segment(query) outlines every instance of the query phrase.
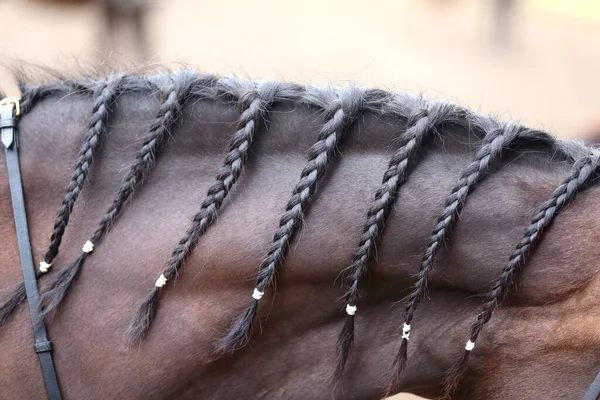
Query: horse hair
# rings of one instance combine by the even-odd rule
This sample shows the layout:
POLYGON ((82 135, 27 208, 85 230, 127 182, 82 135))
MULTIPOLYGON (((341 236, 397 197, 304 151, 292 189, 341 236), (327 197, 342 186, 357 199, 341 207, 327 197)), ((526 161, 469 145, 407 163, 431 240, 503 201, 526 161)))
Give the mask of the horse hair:
MULTIPOLYGON (((597 169, 600 158, 600 153, 595 151, 588 156, 578 160, 574 165, 569 176, 555 189, 548 199, 539 206, 532 219, 530 225, 526 228, 523 236, 517 245, 515 250, 510 257, 500 276, 493 284, 487 295, 481 311, 471 329, 469 340, 475 343, 484 326, 490 319, 493 313, 498 307, 502 297, 514 281, 517 271, 526 261, 533 248, 542 236, 544 229, 550 225, 557 213, 569 203, 575 196, 594 176, 593 172, 597 169)), ((447 371, 444 387, 444 398, 449 398, 459 383, 462 376, 466 370, 468 358, 471 351, 465 349, 460 359, 447 371)))
MULTIPOLYGON (((381 186, 377 190, 368 212, 359 243, 354 252, 351 264, 346 268, 347 284, 346 302, 348 306, 355 307, 359 294, 359 285, 367 274, 369 261, 375 250, 378 239, 382 232, 396 200, 400 188, 408 178, 409 164, 413 159, 428 135, 434 131, 437 126, 447 122, 449 116, 454 110, 446 104, 438 103, 431 103, 428 108, 421 109, 408 117, 406 130, 402 136, 402 141, 399 148, 392 156, 388 164, 388 168, 384 173, 381 186)), ((354 312, 348 313, 337 343, 338 353, 335 377, 339 379, 341 377, 354 341, 354 312)))
MULTIPOLYGON (((272 107, 279 89, 279 83, 275 81, 265 81, 257 85, 256 89, 249 87, 242 88, 243 92, 239 97, 239 103, 242 111, 237 124, 238 129, 233 135, 230 141, 228 153, 223 164, 219 169, 215 183, 210 187, 198 213, 193 217, 192 224, 173 251, 163 272, 163 276, 168 280, 175 278, 183 266, 186 258, 193 249, 200 238, 215 220, 224 200, 240 176, 246 160, 254 135, 272 107)), ((154 318, 160 293, 160 287, 155 286, 146 297, 139 307, 131 323, 128 333, 131 339, 140 340, 145 337, 154 318)))
MULTIPOLYGON (((338 92, 336 98, 331 101, 326 113, 327 122, 322 127, 316 142, 309 151, 308 162, 302 171, 300 179, 293 191, 292 196, 286 205, 286 209, 280 220, 280 224, 273 238, 273 243, 260 267, 256 283, 256 290, 262 293, 273 282, 277 268, 281 265, 285 253, 293 236, 299 228, 303 216, 304 210, 308 204, 311 196, 316 189, 316 184, 325 171, 329 159, 335 155, 336 147, 349 125, 354 122, 362 110, 364 90, 353 87, 338 92)), ((249 341, 258 306, 258 300, 255 296, 248 307, 233 322, 228 332, 219 342, 217 351, 221 353, 234 351, 245 346, 249 341)))
MULTIPOLYGON (((233 321, 227 333, 217 344, 217 353, 231 352, 244 346, 249 342, 258 309, 258 301, 274 281, 290 242, 299 229, 317 185, 347 128, 366 113, 407 122, 397 148, 390 160, 381 185, 375 193, 347 273, 346 304, 356 306, 362 281, 368 272, 368 265, 402 185, 407 179, 413 160, 429 134, 446 125, 459 125, 473 132, 482 142, 474 159, 464 171, 448 199, 427 245, 417 277, 407 298, 405 323, 410 325, 419 302, 425 294, 435 258, 457 219, 469 195, 488 172, 488 167, 508 150, 518 150, 521 143, 537 142, 552 150, 554 155, 573 164, 572 172, 539 208, 501 275, 488 292, 481 312, 471 329, 470 341, 474 342, 508 290, 518 270, 555 216, 593 177, 599 162, 599 153, 575 141, 560 141, 543 132, 526 128, 515 123, 501 123, 494 119, 447 103, 425 101, 419 97, 351 86, 342 88, 302 86, 271 81, 254 82, 233 77, 223 78, 188 71, 151 75, 120 74, 102 78, 90 77, 81 80, 55 77, 53 83, 33 86, 20 82, 22 111, 25 115, 41 102, 49 98, 74 94, 93 98, 92 113, 72 178, 54 224, 51 240, 43 259, 49 265, 56 257, 73 208, 86 180, 98 142, 104 134, 112 105, 117 103, 120 95, 128 92, 161 93, 162 100, 147 138, 117 191, 115 198, 90 239, 97 246, 110 229, 137 186, 151 170, 156 156, 163 147, 165 139, 185 103, 193 98, 239 104, 241 113, 224 162, 190 226, 174 250, 163 271, 165 280, 175 279, 186 258, 213 222, 224 200, 242 172, 254 136, 275 103, 302 104, 321 112, 325 121, 318 134, 317 140, 308 153, 308 160, 287 204, 265 260, 260 264, 252 302, 233 321)), ((72 264, 56 273, 41 294, 42 315, 46 316, 60 304, 89 254, 83 250, 72 264)), ((157 309, 161 286, 156 285, 138 309, 127 333, 135 340, 146 336, 157 309)), ((354 338, 354 316, 349 314, 338 340, 338 378, 346 364, 354 338)), ((0 328, 26 299, 22 282, 12 292, 0 308, 0 328)), ((447 376, 446 396, 455 388, 467 366, 469 351, 465 351, 447 376)), ((403 338, 395 361, 390 389, 397 389, 406 363, 407 340, 403 338)))
MULTIPOLYGON (((109 77, 93 90, 94 103, 87 131, 84 138, 84 142, 78 154, 74 172, 61 205, 57 213, 49 245, 44 255, 44 261, 51 265, 58 253, 62 238, 69 221, 72 210, 85 183, 92 164, 94 154, 100 140, 106 131, 106 126, 109 116, 110 106, 117 97, 122 87, 124 76, 109 77)), ((22 281, 14 289, 8 301, 0 307, 0 327, 14 313, 16 309, 25 299, 25 286, 22 281)), ((58 91, 65 90, 62 86, 58 88, 38 87, 24 93, 22 104, 22 111, 27 112, 38 102, 58 91)), ((37 271, 38 278, 41 273, 37 271)))
MULTIPOLYGON (((435 259, 437 255, 466 202, 469 195, 488 172, 489 164, 499 159, 510 144, 525 128, 515 124, 509 123, 490 131, 474 159, 462 172, 458 182, 445 202, 444 210, 438 218, 436 226, 427 242, 426 248, 416 278, 406 299, 406 304, 404 326, 410 327, 415 312, 420 300, 424 297, 435 259)), ((406 367, 407 359, 408 335, 403 336, 400 347, 393 364, 391 381, 388 388, 388 393, 391 393, 397 389, 400 382, 400 378, 406 367)))
POLYGON ((95 152, 101 138, 106 132, 106 126, 108 121, 110 106, 117 97, 121 89, 123 77, 117 77, 109 80, 94 91, 94 103, 88 129, 82 146, 77 157, 74 173, 68 186, 62 204, 58 211, 51 236, 49 245, 44 255, 44 261, 50 265, 58 254, 63 235, 68 224, 74 205, 78 198, 83 188, 90 170, 95 152))
MULTIPOLYGON (((142 146, 136 157, 136 161, 129 168, 118 190, 115 198, 106 213, 101 219, 98 227, 89 240, 93 245, 98 245, 113 224, 125 204, 132 195, 137 184, 144 179, 145 175, 153 166, 156 154, 161 150, 165 138, 173 124, 177 120, 179 111, 189 96, 193 75, 185 72, 185 77, 169 85, 155 118, 149 129, 148 137, 142 146)), ((42 292, 40 297, 41 317, 44 318, 60 304, 74 279, 82 267, 86 258, 90 253, 83 250, 78 258, 68 267, 60 271, 49 285, 47 289, 42 292)))

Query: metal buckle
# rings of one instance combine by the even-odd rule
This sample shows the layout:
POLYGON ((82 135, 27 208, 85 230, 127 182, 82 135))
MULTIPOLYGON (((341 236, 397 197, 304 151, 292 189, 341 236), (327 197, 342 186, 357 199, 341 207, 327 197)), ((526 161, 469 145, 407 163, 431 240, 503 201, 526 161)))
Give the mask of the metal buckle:
MULTIPOLYGON (((14 105, 15 115, 18 118, 21 114, 20 102, 20 98, 14 97, 7 97, 1 100, 0 101, 0 107, 4 105, 10 105, 10 104, 14 105)), ((12 119, 12 116, 7 117, 12 119)))

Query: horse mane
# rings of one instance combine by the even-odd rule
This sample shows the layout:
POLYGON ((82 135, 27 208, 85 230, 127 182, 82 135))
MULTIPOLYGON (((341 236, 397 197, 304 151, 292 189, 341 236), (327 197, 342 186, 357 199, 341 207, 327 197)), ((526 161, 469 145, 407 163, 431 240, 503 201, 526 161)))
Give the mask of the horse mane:
MULTIPOLYGON (((291 240, 300 228, 300 223, 320 178, 337 152, 336 148, 348 127, 367 114, 405 123, 379 187, 375 192, 354 252, 349 258, 346 270, 346 319, 339 337, 336 376, 342 375, 354 341, 354 316, 357 311, 359 290, 397 196, 414 165, 419 162, 417 155, 429 135, 438 134, 442 128, 461 126, 474 134, 482 141, 473 160, 464 170, 449 196, 426 245, 419 271, 407 299, 401 345, 394 363, 389 393, 399 389, 400 377, 405 369, 412 318, 419 302, 424 297, 436 256, 448 236, 469 196, 488 172, 488 166, 508 153, 536 143, 548 149, 549 154, 572 165, 571 172, 546 201, 539 205, 501 276, 490 288, 481 313, 474 323, 463 355, 448 375, 445 395, 449 397, 465 370, 468 357, 482 328, 488 321, 543 232, 560 210, 595 178, 600 152, 578 141, 557 139, 547 133, 512 122, 506 122, 445 102, 427 100, 417 96, 355 86, 306 86, 269 80, 254 80, 203 74, 188 69, 177 72, 89 74, 80 78, 69 78, 50 71, 50 83, 32 84, 26 74, 19 73, 22 111, 25 115, 38 104, 51 96, 81 95, 94 99, 85 138, 77 157, 73 174, 58 212, 37 277, 50 280, 41 294, 40 305, 43 317, 54 311, 64 298, 86 260, 110 230, 135 188, 152 168, 174 123, 178 121, 186 104, 200 99, 231 104, 238 107, 240 115, 222 164, 217 169, 216 179, 155 283, 135 313, 128 331, 129 338, 140 341, 147 335, 159 306, 160 295, 168 283, 175 280, 187 257, 215 220, 224 200, 242 173, 254 137, 276 104, 305 105, 319 113, 324 122, 308 154, 307 163, 292 193, 273 238, 273 243, 260 266, 255 289, 248 307, 236 318, 216 349, 219 354, 232 352, 245 346, 250 339, 260 299, 273 284, 291 240), (99 140, 104 135, 112 104, 129 91, 160 98, 160 103, 145 139, 117 192, 112 204, 99 222, 98 228, 83 246, 80 254, 71 265, 50 275, 52 263, 56 257, 73 208, 85 184, 99 140)), ((24 285, 20 283, 0 308, 0 328, 26 299, 24 285)))

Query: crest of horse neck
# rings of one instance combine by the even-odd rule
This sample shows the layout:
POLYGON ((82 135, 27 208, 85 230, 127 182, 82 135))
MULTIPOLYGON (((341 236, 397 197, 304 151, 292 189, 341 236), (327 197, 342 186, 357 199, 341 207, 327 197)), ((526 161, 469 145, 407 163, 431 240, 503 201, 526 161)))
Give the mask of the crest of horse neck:
MULTIPOLYGON (((335 344, 345 316, 339 274, 351 260, 374 191, 378 186, 405 121, 393 124, 367 116, 349 130, 340 146, 341 154, 324 176, 278 276, 275 299, 272 287, 261 301, 262 334, 255 333, 251 345, 234 356, 214 360, 214 342, 251 297, 256 269, 268 250, 280 216, 305 163, 306 154, 322 122, 313 111, 301 107, 279 108, 269 117, 268 129, 258 131, 248 164, 215 223, 200 240, 177 283, 166 291, 149 337, 141 346, 128 344, 124 333, 137 304, 156 279, 171 251, 189 225, 216 173, 238 114, 234 107, 199 101, 184 113, 184 124, 172 132, 173 138, 157 159, 156 168, 92 256, 48 329, 55 344, 58 373, 67 398, 238 398, 294 398, 331 399, 332 392, 343 398, 329 378, 335 366, 335 344)), ((471 394, 475 398, 549 398, 539 393, 583 393, 600 366, 597 349, 599 343, 597 263, 600 201, 595 187, 581 194, 555 221, 518 278, 516 287, 483 332, 474 351, 471 394)), ((471 324, 491 281, 500 273, 535 209, 567 175, 568 164, 548 161, 545 148, 506 158, 474 191, 436 264, 429 298, 420 304, 413 323, 405 389, 423 395, 438 395, 441 374, 461 352, 471 324)), ((356 399, 377 398, 400 341, 404 297, 418 267, 426 241, 449 193, 475 152, 464 143, 477 143, 474 137, 456 129, 426 143, 386 225, 368 281, 363 286, 356 319, 356 342, 341 386, 356 399)), ((45 248, 87 122, 91 101, 69 96, 59 102, 45 101, 22 119, 22 160, 33 251, 45 248)), ((72 260, 108 206, 126 169, 134 157, 157 107, 151 102, 124 95, 72 218, 54 266, 58 269, 72 260)), ((8 398, 39 398, 43 390, 34 353, 30 349, 30 329, 25 307, 0 333, 0 393, 9 393, 8 398)), ((0 197, 0 218, 2 294, 21 277, 8 195, 0 197)), ((7 179, 1 164, 0 187, 6 194, 7 179)))

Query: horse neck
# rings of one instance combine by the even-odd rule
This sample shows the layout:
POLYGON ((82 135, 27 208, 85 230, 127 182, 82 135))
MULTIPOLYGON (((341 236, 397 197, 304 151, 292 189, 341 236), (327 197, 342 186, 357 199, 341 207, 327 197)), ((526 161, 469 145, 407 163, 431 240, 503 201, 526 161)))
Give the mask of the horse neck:
MULTIPOLYGON (((153 282, 213 181, 239 113, 233 106, 203 101, 186 108, 182 125, 175 129, 154 170, 88 264, 50 326, 59 369, 67 393, 74 397, 94 396, 94 389, 77 377, 87 369, 100 384, 103 396, 173 395, 221 399, 270 389, 282 399, 300 393, 307 398, 330 398, 337 386, 330 378, 335 362, 335 343, 343 319, 342 286, 332 284, 349 262, 361 231, 365 215, 405 121, 386 123, 368 115, 347 131, 336 160, 321 182, 278 278, 276 302, 261 311, 262 335, 255 335, 251 346, 234 356, 214 360, 214 332, 223 332, 233 317, 247 302, 256 268, 268 250, 275 226, 306 161, 306 154, 322 121, 311 109, 298 106, 278 108, 270 115, 268 129, 260 129, 243 176, 218 218, 189 259, 175 290, 165 297, 152 332, 141 348, 129 345, 123 336, 137 302, 153 282)), ((558 218, 519 277, 517 285, 482 337, 472 362, 472 393, 490 398, 520 397, 527 388, 542 388, 550 393, 580 393, 592 380, 597 364, 590 350, 599 344, 590 310, 598 299, 595 277, 596 188, 589 189, 558 218), (526 359, 528 371, 515 373, 526 359)), ((430 288, 431 299, 422 302, 413 323, 408 370, 402 383, 405 390, 424 395, 438 395, 442 373, 461 352, 470 324, 491 281, 498 276, 536 208, 561 181, 570 167, 563 161, 548 162, 549 148, 534 145, 525 152, 517 152, 495 167, 471 196, 439 259, 430 288)), ((381 238, 369 279, 361 290, 355 347, 340 388, 363 399, 378 396, 400 341, 403 299, 418 267, 424 244, 451 190, 481 139, 459 127, 428 140, 415 162, 381 238)), ((44 249, 89 116, 90 100, 66 98, 58 102, 46 100, 21 120, 22 160, 33 249, 44 249)), ((69 262, 92 231, 112 199, 126 166, 131 163, 157 107, 156 101, 126 95, 120 101, 86 187, 72 217, 56 266, 69 262)), ((17 345, 29 330, 24 308, 17 319, 0 332, 4 355, 0 369, 18 372, 24 385, 13 390, 17 398, 40 392, 33 355, 24 355, 17 345)), ((2 271, 8 283, 19 281, 18 257, 10 212, 3 212, 0 231, 7 244, 3 249, 2 271)), ((8 196, 1 200, 2 210, 11 210, 8 196)), ((7 186, 4 172, 0 182, 7 186)))

